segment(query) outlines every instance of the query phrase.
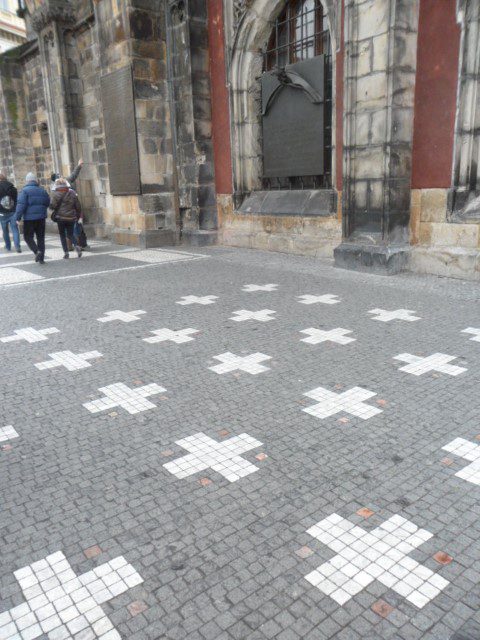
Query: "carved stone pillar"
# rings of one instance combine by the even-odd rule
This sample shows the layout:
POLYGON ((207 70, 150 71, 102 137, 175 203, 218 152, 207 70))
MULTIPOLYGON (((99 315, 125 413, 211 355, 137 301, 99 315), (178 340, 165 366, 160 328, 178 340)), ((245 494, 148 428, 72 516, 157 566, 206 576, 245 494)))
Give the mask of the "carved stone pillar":
POLYGON ((347 0, 345 6, 344 149, 343 223, 343 242, 335 251, 336 266, 356 269, 394 272, 404 269, 407 259, 410 200, 411 166, 418 18, 418 0, 347 0))

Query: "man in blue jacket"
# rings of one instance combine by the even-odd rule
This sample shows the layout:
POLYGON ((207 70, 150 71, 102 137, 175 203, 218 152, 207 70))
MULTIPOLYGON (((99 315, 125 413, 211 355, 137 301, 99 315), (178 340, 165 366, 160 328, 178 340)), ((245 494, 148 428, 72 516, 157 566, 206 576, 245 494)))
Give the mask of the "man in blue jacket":
POLYGON ((20 193, 18 197, 17 205, 15 215, 16 221, 24 220, 23 227, 24 238, 27 245, 35 255, 35 261, 43 265, 45 250, 45 223, 50 200, 48 193, 40 186, 34 173, 28 173, 26 177, 26 185, 20 193), (34 236, 36 236, 36 243, 34 237, 34 236))

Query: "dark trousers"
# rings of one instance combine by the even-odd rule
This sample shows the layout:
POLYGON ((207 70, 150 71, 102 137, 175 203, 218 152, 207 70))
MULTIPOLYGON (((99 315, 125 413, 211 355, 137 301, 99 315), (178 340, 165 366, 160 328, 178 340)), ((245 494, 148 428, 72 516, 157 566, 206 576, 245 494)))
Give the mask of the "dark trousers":
POLYGON ((58 229, 62 246, 64 253, 68 253, 67 237, 73 246, 77 246, 76 238, 75 240, 74 235, 74 222, 58 221, 58 229))
POLYGON ((31 251, 35 254, 39 253, 43 259, 45 251, 45 218, 40 220, 25 220, 23 224, 23 229, 24 239, 31 251), (36 236, 36 243, 34 237, 34 236, 36 236))

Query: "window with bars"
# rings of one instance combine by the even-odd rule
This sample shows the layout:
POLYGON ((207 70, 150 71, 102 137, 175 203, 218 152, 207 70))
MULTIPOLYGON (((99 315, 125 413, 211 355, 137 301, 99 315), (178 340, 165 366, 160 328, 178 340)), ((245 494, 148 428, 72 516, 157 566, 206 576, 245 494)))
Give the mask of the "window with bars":
POLYGON ((325 170, 323 175, 316 176, 284 178, 275 180, 266 179, 266 188, 330 188, 332 183, 331 175, 332 159, 332 62, 331 41, 327 18, 320 0, 289 0, 284 10, 277 19, 270 39, 264 53, 264 71, 268 71, 317 56, 324 55, 325 63, 325 87, 324 116, 325 120, 324 133, 325 170))

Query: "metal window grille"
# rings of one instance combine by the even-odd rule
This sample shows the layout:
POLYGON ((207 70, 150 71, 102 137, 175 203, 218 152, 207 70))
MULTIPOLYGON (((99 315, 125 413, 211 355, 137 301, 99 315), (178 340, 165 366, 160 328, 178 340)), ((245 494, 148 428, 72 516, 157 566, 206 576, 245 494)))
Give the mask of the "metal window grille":
POLYGON ((289 0, 287 6, 277 19, 269 42, 264 54, 264 70, 267 71, 323 54, 325 58, 325 91, 324 114, 325 124, 324 149, 325 157, 324 164, 325 170, 323 175, 313 176, 270 179, 264 179, 264 187, 269 189, 326 188, 331 188, 332 184, 332 56, 330 35, 327 18, 320 0, 289 0))

